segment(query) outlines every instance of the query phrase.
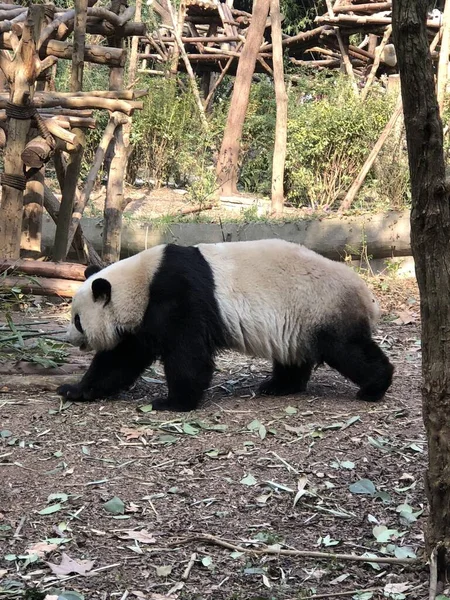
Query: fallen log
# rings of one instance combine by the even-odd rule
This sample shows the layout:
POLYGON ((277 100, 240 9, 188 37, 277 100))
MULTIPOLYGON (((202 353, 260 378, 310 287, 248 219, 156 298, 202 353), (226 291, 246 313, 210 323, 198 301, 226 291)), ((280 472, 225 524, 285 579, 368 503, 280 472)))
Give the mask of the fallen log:
POLYGON ((20 260, 4 259, 0 261, 0 274, 5 273, 11 274, 15 273, 19 273, 41 277, 81 281, 85 281, 84 272, 87 266, 79 264, 64 262, 59 262, 27 260, 20 260))
MULTIPOLYGON (((82 97, 78 96, 65 97, 57 94, 47 93, 44 98, 42 95, 35 95, 33 102, 37 108, 50 108, 60 106, 63 108, 87 109, 85 108, 100 109, 105 109, 112 112, 115 111, 123 112, 129 116, 133 114, 135 110, 142 110, 143 106, 143 101, 128 101, 97 97, 90 94, 82 97)), ((9 100, 9 93, 0 93, 0 109, 5 109, 9 100)))
POLYGON ((73 297, 76 292, 83 283, 77 281, 53 278, 34 278, 11 276, 1 277, 0 284, 1 288, 19 288, 22 293, 46 296, 73 297))

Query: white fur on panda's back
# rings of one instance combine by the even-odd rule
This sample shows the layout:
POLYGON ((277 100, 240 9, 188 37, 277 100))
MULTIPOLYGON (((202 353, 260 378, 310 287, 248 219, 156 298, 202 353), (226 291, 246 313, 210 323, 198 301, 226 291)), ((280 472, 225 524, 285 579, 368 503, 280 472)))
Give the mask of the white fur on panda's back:
POLYGON ((223 320, 235 343, 235 348, 241 352, 280 361, 285 364, 295 362, 302 354, 302 341, 307 352, 312 329, 319 325, 332 325, 333 320, 354 322, 359 316, 369 318, 370 326, 375 327, 379 314, 379 309, 376 300, 360 277, 344 264, 332 261, 300 245, 276 239, 258 241, 212 244, 199 244, 198 247, 212 268, 216 286, 215 292, 223 320))

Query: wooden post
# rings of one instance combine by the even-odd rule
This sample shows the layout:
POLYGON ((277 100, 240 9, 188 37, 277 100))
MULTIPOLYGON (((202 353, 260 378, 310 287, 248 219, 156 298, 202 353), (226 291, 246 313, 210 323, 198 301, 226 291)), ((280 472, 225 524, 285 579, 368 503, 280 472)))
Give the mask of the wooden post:
MULTIPOLYGON (((352 65, 341 33, 338 27, 336 27, 335 30, 342 58, 343 65, 352 85, 352 87, 356 95, 358 95, 358 89, 355 78, 352 65)), ((330 0, 326 0, 327 9, 330 17, 334 17, 334 13, 332 4, 330 0)))
MULTIPOLYGON (((42 219, 44 207, 44 192, 45 166, 41 168, 35 169, 30 177, 27 178, 26 187, 23 198, 23 210, 21 240, 21 251, 31 256, 39 256, 41 253, 42 219)), ((33 37, 36 48, 38 47, 41 32, 45 24, 49 21, 49 17, 44 14, 44 18, 34 24, 33 37)), ((45 78, 36 82, 36 91, 45 89, 45 78)), ((24 162, 22 152, 22 161, 24 162)))
POLYGON ((273 160, 272 183, 272 212, 276 217, 282 214, 284 202, 284 172, 286 153, 287 131, 287 110, 288 100, 285 86, 284 75, 281 20, 279 0, 271 0, 270 10, 273 50, 273 64, 274 80, 276 99, 276 123, 275 140, 273 160))
POLYGON ((399 96, 394 112, 375 145, 369 155, 360 172, 346 195, 339 208, 339 213, 349 209, 352 203, 363 183, 368 173, 385 142, 402 112, 402 98, 399 96))
POLYGON ((270 0, 259 0, 255 3, 250 25, 248 29, 247 38, 239 60, 224 136, 217 164, 217 175, 220 188, 220 194, 224 196, 231 196, 237 194, 238 163, 240 144, 245 116, 248 105, 250 89, 256 61, 262 41, 270 5, 270 0))
POLYGON ((0 208, 0 255, 9 258, 19 258, 22 224, 23 202, 23 192, 26 186, 21 155, 26 144, 27 136, 30 126, 30 120, 33 112, 30 106, 34 91, 34 83, 40 71, 40 63, 36 50, 33 34, 34 27, 40 23, 44 16, 44 6, 32 5, 28 11, 26 20, 22 30, 22 37, 12 62, 7 53, 1 53, 0 58, 0 66, 11 85, 11 91, 10 100, 14 107, 8 114, 8 132, 6 145, 4 153, 4 173, 2 177, 2 196, 0 208))
MULTIPOLYGON (((55 237, 54 256, 54 261, 61 261, 65 259, 67 254, 67 243, 73 208, 74 199, 83 155, 84 135, 82 129, 75 129, 74 132, 78 137, 80 145, 79 150, 70 156, 66 171, 61 203, 55 237)), ((77 92, 82 90, 86 28, 87 16, 88 0, 75 0, 75 15, 74 38, 72 61, 71 84, 71 92, 77 92)))
MULTIPOLYGON (((135 35, 132 39, 131 48, 128 77, 128 85, 133 86, 135 82, 136 78, 137 67, 138 57, 138 51, 139 37, 135 35)), ((142 4, 142 0, 136 0, 135 22, 141 22, 142 4)))
POLYGON ((437 97, 440 112, 442 116, 446 90, 448 75, 450 44, 450 0, 446 0, 443 14, 442 35, 439 59, 437 82, 437 97))
POLYGON ((382 53, 391 35, 392 31, 392 27, 390 24, 386 29, 381 42, 379 46, 375 49, 375 58, 370 72, 365 85, 361 93, 361 99, 365 100, 372 84, 379 66, 381 58, 382 53))
MULTIPOLYGON (((124 198, 124 182, 130 150, 129 138, 131 130, 131 118, 124 116, 125 122, 119 123, 115 130, 114 136, 108 149, 114 151, 109 165, 105 204, 102 252, 102 259, 107 264, 118 261, 120 257, 122 225, 122 215, 126 204, 124 198)), ((109 90, 119 90, 123 88, 124 76, 124 68, 115 67, 110 69, 109 90)), ((112 10, 118 14, 125 5, 122 0, 114 0, 112 10)), ((118 38, 113 41, 115 46, 122 47, 124 39, 118 38)))
POLYGON ((173 31, 176 42, 183 59, 190 81, 192 90, 199 112, 200 117, 205 131, 207 131, 209 127, 205 113, 205 109, 201 99, 195 76, 188 56, 185 49, 181 36, 178 32, 177 23, 171 4, 171 0, 167 0, 167 6, 169 10, 173 25, 173 31))

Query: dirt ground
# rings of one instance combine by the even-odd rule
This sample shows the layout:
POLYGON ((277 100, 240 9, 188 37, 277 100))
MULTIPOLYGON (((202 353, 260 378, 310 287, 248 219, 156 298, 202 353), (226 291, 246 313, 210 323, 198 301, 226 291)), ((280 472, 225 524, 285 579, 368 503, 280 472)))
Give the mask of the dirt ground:
MULTIPOLYGON (((372 280, 385 311, 377 338, 396 366, 395 382, 383 401, 374 405, 355 400, 355 387, 329 368, 318 368, 305 395, 270 399, 255 396, 258 383, 270 372, 268 363, 229 353, 218 359, 216 376, 201 409, 187 414, 149 412, 152 397, 165 389, 160 364, 130 391, 113 400, 88 403, 61 402, 54 391, 57 384, 83 369, 90 356, 71 349, 66 365, 58 369, 40 368, 5 356, 0 373, 0 597, 39 600, 56 589, 68 600, 99 599, 277 600, 345 597, 362 600, 389 598, 393 600, 428 598, 426 568, 419 564, 393 564, 366 562, 376 557, 421 558, 423 551, 423 529, 427 515, 422 479, 426 463, 426 447, 421 415, 420 384, 420 343, 417 288, 412 280, 372 280), (292 550, 360 556, 368 560, 360 562, 331 557, 295 555, 292 550)), ((42 323, 36 327, 62 331, 67 324, 68 306, 31 306, 24 312, 11 313, 15 323, 42 323)))

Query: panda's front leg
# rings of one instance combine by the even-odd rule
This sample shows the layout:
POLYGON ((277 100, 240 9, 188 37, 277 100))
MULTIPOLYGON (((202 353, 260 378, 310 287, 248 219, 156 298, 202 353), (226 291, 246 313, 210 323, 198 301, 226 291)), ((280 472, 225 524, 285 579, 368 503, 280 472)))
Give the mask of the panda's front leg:
POLYGON ((68 399, 89 401, 110 396, 132 385, 143 371, 156 359, 149 350, 141 344, 135 336, 130 336, 123 340, 112 350, 98 352, 94 357, 88 370, 78 383, 61 385, 57 390, 58 394, 68 399))
POLYGON ((187 412, 196 409, 205 391, 210 385, 214 370, 214 361, 213 354, 203 342, 191 338, 187 343, 180 342, 169 352, 162 356, 168 389, 168 398, 162 398, 152 401, 153 410, 165 410, 187 412))

